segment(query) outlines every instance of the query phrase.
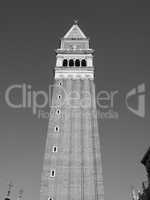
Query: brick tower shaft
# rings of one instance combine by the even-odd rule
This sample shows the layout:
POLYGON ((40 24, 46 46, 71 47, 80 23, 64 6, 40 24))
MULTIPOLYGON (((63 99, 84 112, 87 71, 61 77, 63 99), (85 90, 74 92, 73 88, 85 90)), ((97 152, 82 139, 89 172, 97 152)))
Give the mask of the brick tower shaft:
POLYGON ((61 40, 61 48, 56 50, 57 56, 55 71, 55 83, 53 87, 52 103, 50 111, 50 116, 46 144, 43 167, 41 182, 41 191, 40 200, 88 200, 104 200, 104 193, 102 171, 102 165, 100 147, 100 140, 98 128, 97 113, 95 95, 94 75, 93 56, 93 50, 89 48, 89 40, 80 29, 76 22, 61 40))

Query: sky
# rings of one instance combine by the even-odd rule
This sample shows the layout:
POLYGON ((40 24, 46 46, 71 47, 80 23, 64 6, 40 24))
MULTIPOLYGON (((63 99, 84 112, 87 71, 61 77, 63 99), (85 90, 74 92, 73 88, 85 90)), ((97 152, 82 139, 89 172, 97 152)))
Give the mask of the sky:
MULTIPOLYGON (((53 82, 53 70, 56 62, 55 49, 59 48, 60 42, 60 38, 66 33, 73 23, 73 19, 78 19, 80 27, 86 35, 90 37, 90 42, 91 48, 95 49, 94 59, 96 92, 105 90, 110 93, 112 91, 119 91, 115 97, 113 111, 118 113, 119 119, 98 119, 100 132, 102 158, 105 193, 105 199, 117 200, 125 200, 130 199, 130 194, 131 186, 140 187, 142 181, 146 180, 146 174, 144 168, 140 163, 144 154, 150 145, 150 122, 149 103, 150 81, 149 77, 150 71, 150 6, 148 1, 122 1, 118 0, 98 1, 71 1, 29 1, 19 1, 1 2, 0 9, 0 199, 3 199, 7 191, 7 187, 9 180, 13 180, 14 186, 12 196, 14 200, 20 188, 24 188, 24 199, 33 200, 39 199, 40 187, 40 181, 46 136, 48 123, 48 119, 40 119, 32 113, 31 108, 21 109, 13 109, 8 106, 5 99, 5 93, 8 87, 14 84, 30 84, 34 90, 41 90, 48 91, 49 84, 53 82), (128 92, 141 84, 145 84, 146 90, 146 116, 140 117, 131 112, 125 104, 125 97, 128 92)), ((136 101, 134 101, 132 106, 135 106, 136 101)))

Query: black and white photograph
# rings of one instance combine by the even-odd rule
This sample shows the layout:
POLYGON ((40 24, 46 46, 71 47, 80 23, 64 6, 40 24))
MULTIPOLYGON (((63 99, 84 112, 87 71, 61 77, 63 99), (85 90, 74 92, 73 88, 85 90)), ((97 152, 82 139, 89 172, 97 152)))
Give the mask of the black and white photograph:
POLYGON ((87 0, 41 1, 17 1, 1 1, 0 6, 0 200, 150 200, 150 2, 137 0, 101 0, 91 1, 87 0))

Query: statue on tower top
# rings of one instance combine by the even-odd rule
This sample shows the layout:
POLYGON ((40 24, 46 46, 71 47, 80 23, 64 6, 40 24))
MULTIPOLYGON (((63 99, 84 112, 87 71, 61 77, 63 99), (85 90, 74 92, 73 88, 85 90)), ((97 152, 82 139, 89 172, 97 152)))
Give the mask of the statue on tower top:
POLYGON ((78 21, 80 20, 75 19, 74 22, 74 24, 78 24, 78 21))

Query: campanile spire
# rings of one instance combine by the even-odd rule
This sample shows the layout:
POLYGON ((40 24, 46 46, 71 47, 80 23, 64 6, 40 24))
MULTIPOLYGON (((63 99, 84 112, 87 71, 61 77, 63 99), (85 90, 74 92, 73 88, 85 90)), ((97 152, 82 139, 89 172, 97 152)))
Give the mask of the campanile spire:
POLYGON ((66 78, 77 79, 88 78, 93 79, 94 77, 93 55, 94 50, 89 47, 89 40, 87 37, 80 28, 78 24, 73 24, 71 28, 69 30, 64 36, 61 40, 61 44, 60 48, 56 50, 57 56, 55 72, 55 78, 57 79, 61 78, 66 79, 66 78))

